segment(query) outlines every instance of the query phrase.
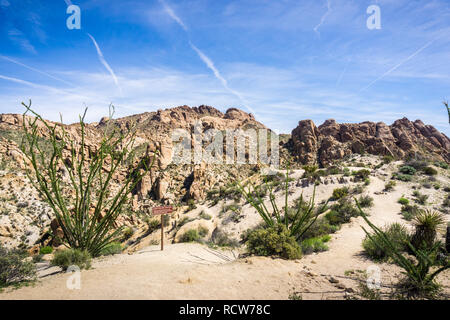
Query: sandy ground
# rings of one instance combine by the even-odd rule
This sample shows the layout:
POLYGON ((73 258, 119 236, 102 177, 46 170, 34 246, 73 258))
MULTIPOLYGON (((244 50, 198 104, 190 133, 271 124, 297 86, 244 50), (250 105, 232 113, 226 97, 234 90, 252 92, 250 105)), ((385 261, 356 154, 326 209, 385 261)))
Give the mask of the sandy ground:
MULTIPOLYGON (((332 235, 328 251, 304 256, 301 260, 291 261, 261 257, 253 257, 236 259, 238 252, 211 249, 202 244, 169 244, 162 253, 158 246, 146 246, 132 255, 124 254, 98 259, 94 263, 92 269, 81 271, 81 290, 68 290, 66 283, 70 275, 63 273, 52 274, 57 268, 41 269, 40 273, 42 277, 38 283, 33 286, 13 290, 9 289, 0 294, 0 299, 287 299, 294 291, 306 299, 343 299, 357 291, 358 283, 355 270, 366 271, 368 267, 375 266, 381 269, 381 285, 389 287, 399 279, 400 269, 392 264, 375 264, 363 256, 361 244, 365 234, 361 227, 366 225, 362 218, 353 218, 351 222, 342 226, 338 232, 332 235)), ((385 182, 383 177, 371 177, 371 183, 365 193, 374 197, 374 206, 367 211, 372 222, 379 226, 394 222, 405 222, 399 213, 401 205, 396 202, 399 197, 412 194, 410 183, 398 183, 394 191, 387 193, 380 193, 384 188, 385 182)), ((444 292, 448 298, 450 291, 450 272, 448 271, 439 277, 444 286, 444 292)), ((318 194, 318 200, 328 198, 336 185, 322 186, 318 194)), ((248 227, 257 220, 256 216, 245 221, 243 228, 248 227)), ((257 214, 248 209, 247 215, 257 214)))

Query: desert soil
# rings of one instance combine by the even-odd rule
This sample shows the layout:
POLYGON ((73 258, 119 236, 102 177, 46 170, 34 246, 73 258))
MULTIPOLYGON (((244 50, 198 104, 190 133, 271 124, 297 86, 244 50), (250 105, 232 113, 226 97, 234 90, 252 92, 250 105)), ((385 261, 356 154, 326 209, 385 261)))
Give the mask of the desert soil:
MULTIPOLYGON (((41 263, 40 278, 36 285, 17 289, 8 289, 0 294, 0 299, 287 299, 294 291, 304 299, 342 299, 355 296, 360 282, 358 276, 369 267, 374 265, 380 268, 383 292, 388 293, 401 274, 397 266, 385 263, 377 264, 363 256, 361 243, 365 236, 361 226, 368 228, 361 216, 344 225, 332 236, 328 251, 304 256, 302 259, 292 261, 262 257, 237 258, 240 252, 227 250, 214 250, 204 245, 193 243, 167 244, 162 252, 158 245, 142 247, 133 254, 123 254, 95 259, 92 269, 81 271, 81 290, 68 290, 66 283, 70 275, 59 272, 58 268, 50 268, 41 263)), ((399 213, 401 205, 397 203, 397 199, 412 192, 409 183, 399 183, 393 192, 383 193, 385 180, 382 176, 371 177, 371 183, 365 192, 374 197, 374 206, 366 211, 370 214, 371 221, 379 226, 394 222, 405 222, 399 213)), ((450 293, 450 271, 439 276, 446 296, 450 293)), ((325 191, 318 192, 318 200, 328 198, 334 186, 326 186, 325 191)))

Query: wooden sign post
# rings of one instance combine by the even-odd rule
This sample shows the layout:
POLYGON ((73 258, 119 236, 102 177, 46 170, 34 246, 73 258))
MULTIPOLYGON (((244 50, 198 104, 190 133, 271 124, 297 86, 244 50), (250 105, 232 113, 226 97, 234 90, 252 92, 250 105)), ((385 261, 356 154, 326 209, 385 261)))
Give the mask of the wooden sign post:
POLYGON ((165 249, 164 248, 164 215, 169 213, 173 212, 173 207, 171 206, 164 206, 162 207, 156 207, 152 208, 152 211, 153 215, 160 215, 161 217, 161 250, 165 249))

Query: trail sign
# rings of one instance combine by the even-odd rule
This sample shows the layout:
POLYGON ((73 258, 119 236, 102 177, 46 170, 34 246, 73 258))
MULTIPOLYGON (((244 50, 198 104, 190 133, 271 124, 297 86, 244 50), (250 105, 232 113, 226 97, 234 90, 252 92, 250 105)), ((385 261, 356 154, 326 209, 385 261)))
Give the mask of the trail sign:
POLYGON ((173 212, 173 207, 171 206, 163 206, 161 207, 156 207, 152 208, 152 211, 153 215, 160 215, 161 217, 161 250, 165 249, 164 248, 164 215, 169 213, 173 212))

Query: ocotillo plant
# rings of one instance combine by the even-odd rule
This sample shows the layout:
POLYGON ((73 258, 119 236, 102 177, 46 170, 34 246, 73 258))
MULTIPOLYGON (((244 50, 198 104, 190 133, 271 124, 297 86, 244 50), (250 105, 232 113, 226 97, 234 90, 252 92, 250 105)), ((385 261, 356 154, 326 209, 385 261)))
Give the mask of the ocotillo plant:
MULTIPOLYGON (((86 109, 83 115, 79 117, 80 141, 76 142, 62 123, 50 123, 32 110, 30 101, 29 105, 22 103, 26 110, 23 116, 24 138, 21 145, 21 149, 25 156, 25 161, 28 168, 26 172, 31 182, 51 207, 64 234, 62 241, 68 247, 86 250, 93 256, 99 255, 101 250, 110 243, 117 240, 122 232, 121 228, 115 228, 115 222, 128 200, 130 193, 152 166, 155 159, 155 153, 151 158, 148 153, 134 166, 129 166, 123 182, 119 186, 114 194, 111 183, 113 178, 123 167, 124 163, 134 146, 135 130, 131 128, 119 130, 114 124, 114 120, 109 121, 100 139, 97 143, 95 151, 90 150, 86 144, 87 131, 85 121, 86 109), (46 138, 51 145, 48 152, 43 150, 40 135, 43 129, 46 133, 46 138), (64 180, 61 171, 66 171, 68 178, 64 180), (27 116, 29 112, 33 117, 27 116)), ((110 106, 110 120, 114 113, 114 107, 110 106)))
POLYGON ((298 241, 302 236, 315 222, 320 214, 326 211, 328 202, 323 205, 316 211, 314 202, 315 198, 315 192, 316 188, 314 187, 313 195, 309 202, 305 201, 302 194, 295 205, 294 214, 289 214, 288 196, 289 194, 289 168, 286 172, 284 191, 285 190, 284 207, 281 211, 277 205, 271 184, 265 178, 265 186, 269 192, 269 199, 271 207, 270 211, 264 203, 264 199, 258 190, 262 187, 249 183, 247 189, 238 182, 237 186, 247 202, 255 208, 266 224, 267 226, 271 227, 279 224, 283 224, 292 236, 298 241))
POLYGON ((449 120, 449 124, 450 122, 450 108, 448 104, 449 103, 445 101, 443 103, 446 107, 448 112, 449 120))

